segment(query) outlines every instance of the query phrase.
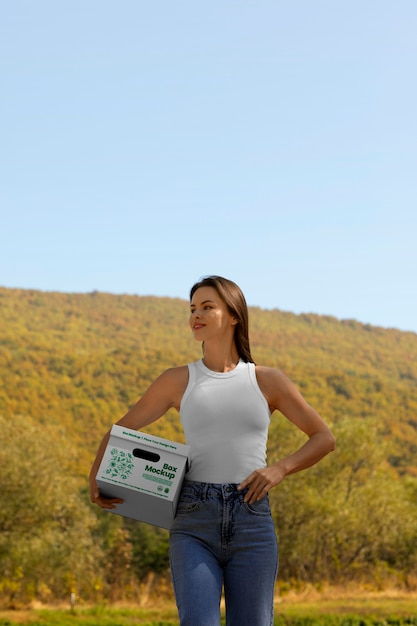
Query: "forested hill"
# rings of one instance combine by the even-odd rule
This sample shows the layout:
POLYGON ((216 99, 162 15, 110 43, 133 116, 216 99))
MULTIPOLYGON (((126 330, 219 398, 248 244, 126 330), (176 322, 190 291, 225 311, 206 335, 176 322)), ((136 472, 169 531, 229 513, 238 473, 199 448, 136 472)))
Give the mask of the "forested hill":
MULTIPOLYGON (((73 447, 75 461, 83 475, 87 470, 104 430, 121 417, 155 377, 166 368, 200 358, 200 345, 193 340, 188 325, 188 304, 185 300, 145 296, 110 295, 105 293, 71 294, 0 288, 0 415, 11 420, 18 415, 39 423, 73 447)), ((252 351, 256 362, 280 368, 299 386, 305 396, 330 424, 336 425, 345 418, 358 418, 378 426, 379 436, 388 442, 389 462, 400 472, 417 473, 417 335, 319 315, 297 315, 281 311, 250 308, 252 351)), ((151 427, 152 432, 168 438, 182 439, 177 415, 173 412, 151 427)))

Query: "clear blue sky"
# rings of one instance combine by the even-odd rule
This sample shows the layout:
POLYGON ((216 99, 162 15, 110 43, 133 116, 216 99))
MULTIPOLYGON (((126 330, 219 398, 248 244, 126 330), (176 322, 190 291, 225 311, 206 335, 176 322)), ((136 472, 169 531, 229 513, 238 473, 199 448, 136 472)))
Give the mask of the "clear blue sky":
POLYGON ((1 286, 76 292, 100 291, 187 298, 190 285, 204 274, 219 273, 241 284, 250 305, 296 312, 311 312, 417 332, 417 82, 417 4, 415 0, 300 0, 291 3, 278 0, 209 2, 179 1, 38 0, 2 2, 0 25, 1 96, 0 101, 0 195, 1 219, 0 282, 1 286))

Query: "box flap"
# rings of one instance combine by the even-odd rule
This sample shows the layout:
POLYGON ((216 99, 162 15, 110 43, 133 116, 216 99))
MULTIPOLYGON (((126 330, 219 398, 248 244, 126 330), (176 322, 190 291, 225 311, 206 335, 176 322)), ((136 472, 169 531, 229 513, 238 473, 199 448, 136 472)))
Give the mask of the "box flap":
POLYGON ((172 452, 180 455, 186 457, 189 462, 190 458, 190 446, 168 440, 152 435, 117 425, 113 425, 110 434, 112 437, 116 437, 127 440, 135 441, 144 445, 169 452, 172 452))

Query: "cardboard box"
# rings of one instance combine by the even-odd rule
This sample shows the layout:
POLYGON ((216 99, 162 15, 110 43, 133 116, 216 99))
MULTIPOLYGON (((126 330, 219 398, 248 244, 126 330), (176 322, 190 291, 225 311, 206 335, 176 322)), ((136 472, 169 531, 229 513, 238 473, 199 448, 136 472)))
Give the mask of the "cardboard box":
POLYGON ((110 438, 97 474, 97 483, 103 497, 115 497, 124 499, 123 504, 117 504, 115 509, 108 511, 168 529, 172 526, 175 515, 182 484, 189 460, 190 447, 186 445, 181 444, 120 426, 115 424, 111 429, 110 438))

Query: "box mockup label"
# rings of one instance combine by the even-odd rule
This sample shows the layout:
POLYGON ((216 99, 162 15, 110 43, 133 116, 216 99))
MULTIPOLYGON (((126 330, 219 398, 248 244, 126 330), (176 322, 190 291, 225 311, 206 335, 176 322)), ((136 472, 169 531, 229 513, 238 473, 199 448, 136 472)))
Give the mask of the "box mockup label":
POLYGON ((123 498, 124 502, 116 505, 116 509, 108 511, 169 529, 174 519, 181 487, 187 468, 190 450, 189 446, 116 425, 111 428, 110 438, 97 474, 97 483, 101 493, 105 497, 123 498))

